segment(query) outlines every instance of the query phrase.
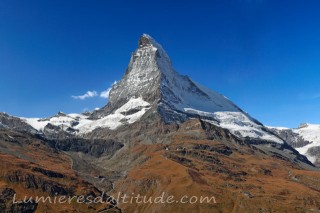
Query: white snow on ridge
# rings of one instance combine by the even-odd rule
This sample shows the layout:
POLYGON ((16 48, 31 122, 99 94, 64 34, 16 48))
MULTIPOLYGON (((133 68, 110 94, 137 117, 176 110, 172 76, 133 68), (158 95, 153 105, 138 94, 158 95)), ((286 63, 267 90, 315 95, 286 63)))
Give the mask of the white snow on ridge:
POLYGON ((291 130, 294 132, 302 136, 305 140, 315 143, 319 143, 320 146, 320 125, 310 124, 306 124, 299 128, 291 130))
POLYGON ((72 126, 72 123, 77 121, 82 120, 87 118, 87 116, 81 114, 77 114, 73 113, 75 114, 59 114, 49 118, 43 118, 45 119, 39 118, 20 118, 23 120, 33 127, 35 129, 39 131, 42 131, 46 125, 50 123, 51 124, 55 126, 63 126, 64 128, 65 129, 72 126))
POLYGON ((249 137, 251 139, 257 139, 269 141, 278 143, 283 144, 284 142, 279 138, 263 130, 263 126, 260 125, 254 122, 250 119, 242 112, 215 112, 213 113, 205 112, 189 108, 185 108, 184 110, 189 113, 196 114, 213 118, 217 122, 209 120, 205 120, 210 123, 228 130, 233 134, 241 138, 249 137))
POLYGON ((307 124, 297 129, 292 129, 292 131, 300 135, 303 139, 308 141, 311 142, 311 143, 303 147, 297 148, 295 149, 300 152, 299 153, 304 155, 307 156, 310 161, 314 163, 316 160, 316 156, 311 156, 308 152, 309 149, 313 147, 320 147, 320 125, 311 124, 307 124))
POLYGON ((284 130, 288 130, 291 128, 283 127, 278 127, 268 126, 264 126, 270 129, 284 130))
POLYGON ((114 113, 96 120, 87 119, 89 117, 82 114, 59 114, 50 118, 45 119, 35 118, 20 118, 23 120, 34 128, 39 131, 43 131, 46 125, 50 123, 51 125, 62 127, 65 131, 68 127, 72 127, 74 129, 79 130, 79 134, 87 133, 92 131, 97 128, 104 128, 115 129, 120 126, 126 123, 130 124, 135 122, 142 117, 145 112, 149 109, 149 103, 145 101, 141 98, 132 98, 125 104, 114 112, 114 113), (131 110, 135 110, 132 113, 127 113, 131 110))

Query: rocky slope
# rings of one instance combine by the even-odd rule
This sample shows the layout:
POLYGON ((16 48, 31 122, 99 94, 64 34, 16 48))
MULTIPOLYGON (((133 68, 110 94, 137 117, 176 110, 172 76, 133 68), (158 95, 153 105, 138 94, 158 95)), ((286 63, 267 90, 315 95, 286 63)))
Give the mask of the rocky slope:
POLYGON ((30 125, 22 119, 20 118, 9 115, 6 113, 1 113, 0 111, 0 128, 4 129, 4 128, 13 130, 22 131, 28 132, 33 134, 37 133, 37 130, 35 129, 30 125))
POLYGON ((42 196, 49 197, 53 200, 55 196, 72 196, 91 195, 95 197, 101 196, 103 192, 96 188, 93 184, 86 181, 75 172, 72 168, 72 161, 69 156, 57 149, 52 147, 45 140, 26 133, 9 130, 0 129, 0 156, 1 160, 0 169, 0 212, 32 213, 33 212, 69 212, 73 211, 80 212, 96 212, 99 210, 108 209, 113 212, 120 212, 118 208, 105 204, 78 204, 74 202, 70 204, 63 203, 59 203, 55 205, 49 202, 43 203, 44 202, 35 203, 36 196, 42 196), (24 203, 13 203, 13 201, 21 202, 25 197, 29 198, 32 197, 33 202, 24 203))

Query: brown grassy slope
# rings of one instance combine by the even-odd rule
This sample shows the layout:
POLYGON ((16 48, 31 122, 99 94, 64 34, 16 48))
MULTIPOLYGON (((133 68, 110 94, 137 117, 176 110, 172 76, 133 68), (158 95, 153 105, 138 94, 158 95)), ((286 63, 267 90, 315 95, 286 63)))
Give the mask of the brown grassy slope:
POLYGON ((177 134, 168 145, 146 145, 138 144, 132 148, 131 152, 145 157, 145 162, 131 169, 125 177, 118 182, 114 191, 115 197, 119 191, 128 194, 152 196, 158 196, 165 192, 178 198, 185 196, 215 196, 217 203, 203 204, 183 204, 179 203, 167 204, 121 204, 120 207, 126 212, 185 212, 236 212, 320 212, 320 172, 302 170, 292 163, 265 155, 246 146, 230 146, 215 140, 207 140, 187 139, 184 134, 177 134), (212 150, 202 148, 208 146, 212 150))
MULTIPOLYGON (((71 168, 71 162, 69 157, 48 146, 42 141, 30 135, 10 131, 0 130, 0 146, 1 144, 0 157, 1 161, 0 166, 0 193, 7 189, 13 189, 17 196, 17 200, 21 200, 25 196, 34 198, 37 196, 50 196, 52 199, 56 196, 64 195, 68 196, 81 195, 93 195, 98 196, 102 193, 91 184, 81 179, 71 168)), ((72 204, 52 204, 48 203, 39 203, 36 212, 42 213, 45 212, 51 213, 62 212, 97 212, 110 206, 106 204, 89 205, 72 202, 72 204)), ((13 202, 9 196, 6 206, 10 206, 13 202)), ((116 208, 113 212, 119 212, 116 208)))

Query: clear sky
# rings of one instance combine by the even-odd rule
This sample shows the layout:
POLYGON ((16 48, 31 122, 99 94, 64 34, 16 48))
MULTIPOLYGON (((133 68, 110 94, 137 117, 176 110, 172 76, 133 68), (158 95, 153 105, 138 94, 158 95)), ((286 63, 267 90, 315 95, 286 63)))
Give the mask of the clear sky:
POLYGON ((316 0, 255 0, 163 1, 87 0, 56 0, 52 1, 36 0, 0 0, 0 110, 16 116, 33 117, 45 117, 53 115, 60 111, 68 113, 94 109, 107 104, 107 99, 99 96, 116 80, 121 79, 129 62, 131 52, 135 50, 139 36, 143 33, 149 34, 162 44, 171 58, 175 69, 182 74, 188 75, 196 81, 228 97, 243 109, 266 125, 296 127, 300 122, 320 123, 320 2, 316 0), (92 91, 91 98, 80 99, 71 96, 82 96, 88 91, 92 91))

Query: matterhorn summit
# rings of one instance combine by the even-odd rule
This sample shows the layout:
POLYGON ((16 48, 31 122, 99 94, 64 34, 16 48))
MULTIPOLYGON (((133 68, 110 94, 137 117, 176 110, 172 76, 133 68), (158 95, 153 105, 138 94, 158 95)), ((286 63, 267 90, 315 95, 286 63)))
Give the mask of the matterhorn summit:
POLYGON ((128 66, 122 79, 114 84, 109 94, 109 99, 107 105, 90 113, 80 114, 58 114, 52 117, 43 119, 37 118, 23 118, 21 119, 38 131, 43 132, 57 133, 66 132, 68 136, 77 135, 83 135, 91 132, 97 129, 105 129, 114 130, 122 126, 129 125, 142 120, 150 120, 149 118, 159 117, 164 124, 180 124, 191 119, 197 119, 228 130, 235 136, 246 141, 260 141, 283 144, 283 140, 273 133, 234 104, 226 97, 195 82, 188 77, 180 74, 174 70, 172 63, 168 55, 162 46, 149 35, 143 33, 138 42, 138 48, 133 52, 128 66))
POLYGON ((172 63, 168 55, 162 46, 149 35, 143 33, 138 42, 138 48, 133 52, 128 66, 122 79, 114 84, 109 94, 109 100, 106 106, 92 113, 87 120, 73 127, 79 130, 80 133, 89 132, 98 127, 115 129, 120 126, 136 122, 142 118, 151 114, 158 114, 164 123, 168 124, 173 123, 181 123, 190 119, 199 119, 229 130, 238 137, 243 138, 264 140, 279 143, 284 143, 281 139, 269 132, 259 122, 252 118, 224 96, 196 83, 187 76, 181 75, 174 70, 172 63))
POLYGON ((226 98, 221 95, 197 85, 189 77, 180 75, 173 69, 171 60, 161 45, 154 40, 151 36, 144 34, 140 38, 138 44, 138 49, 132 54, 131 59, 125 74, 122 80, 115 84, 110 92, 109 106, 112 108, 117 105, 122 104, 131 98, 141 97, 151 104, 158 104, 160 111, 164 110, 170 112, 175 111, 176 114, 173 119, 166 115, 163 119, 167 122, 183 121, 187 119, 186 115, 190 110, 191 114, 195 112, 193 109, 206 112, 227 111, 239 112, 242 111, 226 98))

